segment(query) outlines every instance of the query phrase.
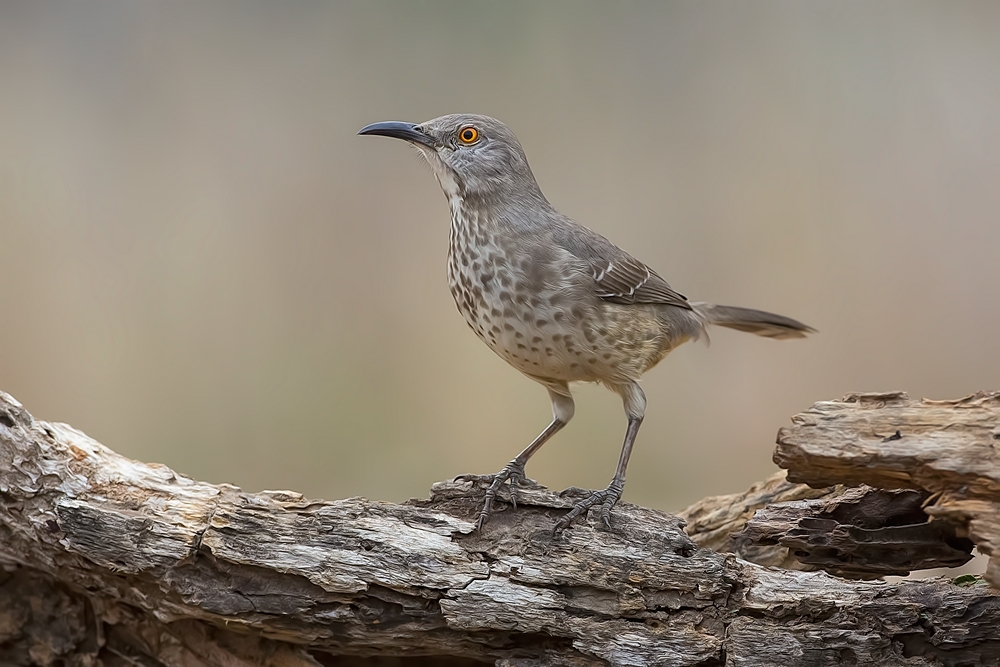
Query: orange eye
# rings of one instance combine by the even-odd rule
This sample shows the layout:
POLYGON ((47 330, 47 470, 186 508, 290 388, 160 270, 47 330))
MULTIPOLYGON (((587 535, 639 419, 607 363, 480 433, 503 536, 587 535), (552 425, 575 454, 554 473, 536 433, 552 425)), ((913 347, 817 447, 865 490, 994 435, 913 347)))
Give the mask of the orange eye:
POLYGON ((458 136, 461 142, 468 144, 475 143, 479 138, 479 133, 477 129, 471 126, 466 126, 459 131, 458 136))

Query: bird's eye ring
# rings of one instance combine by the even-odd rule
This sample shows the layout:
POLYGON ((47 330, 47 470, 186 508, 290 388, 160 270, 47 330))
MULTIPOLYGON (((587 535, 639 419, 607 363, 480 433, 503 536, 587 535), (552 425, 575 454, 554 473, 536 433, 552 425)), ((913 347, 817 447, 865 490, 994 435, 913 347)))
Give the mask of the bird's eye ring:
POLYGON ((478 131, 475 127, 469 126, 465 126, 459 130, 458 137, 461 142, 467 145, 475 143, 481 137, 478 131))

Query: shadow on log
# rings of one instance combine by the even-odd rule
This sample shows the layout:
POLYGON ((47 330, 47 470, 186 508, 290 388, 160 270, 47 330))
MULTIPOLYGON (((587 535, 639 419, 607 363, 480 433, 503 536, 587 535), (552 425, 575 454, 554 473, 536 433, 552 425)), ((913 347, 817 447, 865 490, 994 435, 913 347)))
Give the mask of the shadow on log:
MULTIPOLYGON (((519 495, 519 509, 498 512, 481 534, 471 531, 483 491, 469 483, 437 483, 430 498, 401 505, 358 499, 314 501, 292 492, 245 493, 234 487, 193 481, 168 469, 125 459, 69 426, 36 421, 11 396, 0 397, 0 665, 278 666, 331 665, 462 666, 721 665, 993 665, 1000 662, 1000 597, 980 580, 963 587, 944 580, 889 583, 849 581, 823 573, 775 569, 695 545, 678 517, 624 503, 614 510, 612 532, 584 522, 553 539, 551 525, 572 503, 574 493, 527 486, 519 495)), ((966 496, 946 503, 954 526, 978 526, 982 503, 994 502, 985 496, 966 496)), ((723 512, 739 531, 754 502, 750 495, 723 512)), ((772 499, 800 501, 812 493, 782 482, 772 499)), ((707 532, 722 539, 723 519, 707 532)), ((717 515, 705 505, 701 518, 717 515)))

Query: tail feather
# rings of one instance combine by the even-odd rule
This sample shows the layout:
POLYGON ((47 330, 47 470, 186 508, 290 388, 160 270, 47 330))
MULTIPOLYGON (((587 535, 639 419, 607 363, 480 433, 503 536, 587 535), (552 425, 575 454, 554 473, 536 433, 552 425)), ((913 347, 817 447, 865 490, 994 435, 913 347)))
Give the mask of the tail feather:
POLYGON ((728 306, 699 302, 690 304, 708 323, 775 339, 801 338, 817 330, 794 319, 763 311, 739 307, 728 306))

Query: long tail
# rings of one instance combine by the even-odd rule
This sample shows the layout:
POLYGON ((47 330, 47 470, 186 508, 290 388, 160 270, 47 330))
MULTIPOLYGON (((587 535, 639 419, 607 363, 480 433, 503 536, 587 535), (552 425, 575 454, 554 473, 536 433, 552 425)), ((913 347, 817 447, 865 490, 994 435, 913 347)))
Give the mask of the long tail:
POLYGON ((777 339, 800 338, 817 331, 811 327, 791 318, 763 311, 739 307, 726 306, 700 302, 695 302, 691 304, 697 312, 703 316, 708 323, 755 334, 760 336, 777 339))

